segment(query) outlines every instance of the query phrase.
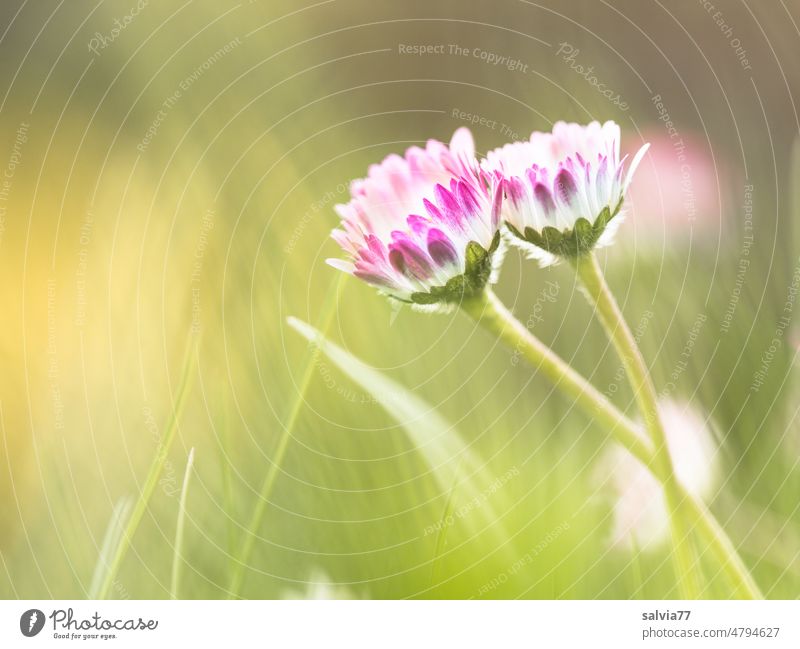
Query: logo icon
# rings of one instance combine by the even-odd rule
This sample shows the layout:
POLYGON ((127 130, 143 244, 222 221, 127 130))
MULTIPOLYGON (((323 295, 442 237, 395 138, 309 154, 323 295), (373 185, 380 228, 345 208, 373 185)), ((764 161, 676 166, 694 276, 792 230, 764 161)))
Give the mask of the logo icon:
POLYGON ((27 637, 32 637, 37 635, 42 629, 45 623, 45 615, 41 610, 35 609, 30 609, 22 614, 20 621, 20 629, 23 635, 27 637))

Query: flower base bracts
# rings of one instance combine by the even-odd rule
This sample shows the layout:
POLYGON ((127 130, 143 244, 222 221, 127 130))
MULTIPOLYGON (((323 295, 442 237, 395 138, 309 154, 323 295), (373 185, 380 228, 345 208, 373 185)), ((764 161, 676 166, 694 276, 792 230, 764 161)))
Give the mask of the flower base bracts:
POLYGON ((607 207, 603 208, 593 224, 587 219, 583 217, 578 218, 572 229, 560 230, 552 226, 545 226, 540 232, 531 227, 525 227, 524 232, 520 232, 515 226, 506 221, 506 225, 513 236, 522 241, 535 246, 537 250, 542 250, 556 257, 573 258, 591 251, 598 243, 610 222, 620 213, 624 201, 620 200, 613 212, 607 207))
POLYGON ((442 286, 433 286, 426 292, 416 292, 411 294, 411 300, 414 304, 423 306, 436 305, 456 305, 481 293, 489 283, 493 280, 504 252, 501 248, 502 243, 499 230, 494 236, 488 250, 475 241, 471 241, 467 244, 465 252, 466 267, 464 273, 451 278, 442 286))

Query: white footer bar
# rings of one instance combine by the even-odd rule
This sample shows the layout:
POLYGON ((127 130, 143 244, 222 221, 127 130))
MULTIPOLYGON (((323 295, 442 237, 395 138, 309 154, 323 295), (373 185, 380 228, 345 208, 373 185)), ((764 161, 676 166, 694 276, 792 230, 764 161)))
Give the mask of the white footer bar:
POLYGON ((0 647, 69 646, 158 647, 192 646, 186 643, 197 641, 199 646, 332 647, 383 649, 414 647, 558 647, 563 646, 608 647, 658 646, 715 647, 800 647, 800 601, 741 602, 737 601, 402 601, 119 601, 96 602, 76 601, 4 601, 0 603, 0 647))

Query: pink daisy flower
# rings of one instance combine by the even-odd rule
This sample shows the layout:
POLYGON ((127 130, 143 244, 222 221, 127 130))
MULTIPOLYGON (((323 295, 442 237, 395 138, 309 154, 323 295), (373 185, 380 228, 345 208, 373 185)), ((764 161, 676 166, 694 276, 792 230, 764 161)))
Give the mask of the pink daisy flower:
POLYGON ((625 195, 634 173, 649 145, 641 146, 625 174, 625 158, 620 159, 620 129, 616 123, 609 121, 602 125, 595 121, 585 126, 557 121, 551 133, 534 132, 528 141, 508 144, 489 153, 481 166, 501 182, 505 198, 501 214, 512 234, 511 240, 546 265, 562 257, 574 256, 598 246, 608 245, 622 217, 621 210, 625 195))
POLYGON ((328 259, 330 265, 365 281, 390 297, 421 306, 441 307, 458 303, 462 299, 482 290, 486 284, 495 281, 500 260, 500 238, 499 233, 501 190, 499 180, 482 171, 476 161, 472 136, 467 128, 456 130, 449 146, 434 140, 429 140, 425 148, 410 147, 403 156, 390 155, 380 163, 370 167, 366 178, 351 182, 351 202, 335 207, 341 219, 341 228, 333 231, 332 236, 348 256, 348 260, 328 259))

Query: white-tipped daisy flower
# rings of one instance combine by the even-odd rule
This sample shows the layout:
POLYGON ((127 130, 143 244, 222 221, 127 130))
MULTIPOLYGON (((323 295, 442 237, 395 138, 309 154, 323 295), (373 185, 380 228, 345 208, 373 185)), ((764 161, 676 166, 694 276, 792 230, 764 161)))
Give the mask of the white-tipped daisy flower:
MULTIPOLYGON (((648 551, 660 548, 669 538, 670 530, 667 504, 661 485, 641 463, 620 446, 614 445, 608 449, 599 464, 596 479, 611 487, 613 494, 613 514, 612 545, 629 549, 634 547, 648 551)), ((719 482, 718 448, 704 416, 688 405, 665 399, 659 406, 668 446, 677 479, 689 493, 702 500, 710 498, 719 482)))
POLYGON ((332 236, 348 256, 347 260, 329 259, 327 263, 365 281, 390 297, 425 308, 442 309, 482 291, 487 283, 495 282, 501 256, 499 228, 501 190, 499 181, 480 169, 475 157, 472 135, 467 128, 456 130, 449 146, 434 140, 428 141, 426 148, 410 147, 403 156, 391 155, 369 169, 367 178, 352 182, 350 203, 335 206, 341 220, 341 228, 333 231, 332 236))
POLYGON ((642 145, 625 173, 625 158, 620 159, 620 127, 611 120, 601 124, 595 121, 585 126, 573 123, 556 122, 551 133, 534 132, 528 141, 511 143, 490 152, 483 163, 483 169, 501 180, 504 195, 502 215, 512 235, 509 239, 546 265, 562 257, 575 257, 595 247, 609 244, 622 217, 621 211, 626 192, 636 169, 648 147, 642 145))

